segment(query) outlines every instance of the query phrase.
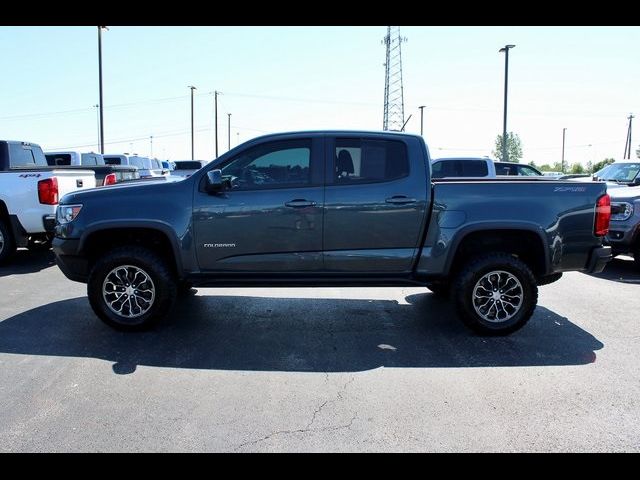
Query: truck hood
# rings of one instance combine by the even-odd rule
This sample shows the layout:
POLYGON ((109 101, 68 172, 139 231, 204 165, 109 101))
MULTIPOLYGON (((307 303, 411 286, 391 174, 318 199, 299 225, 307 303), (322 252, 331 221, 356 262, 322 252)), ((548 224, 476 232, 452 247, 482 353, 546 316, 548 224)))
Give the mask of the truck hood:
POLYGON ((104 201, 111 197, 118 197, 125 196, 130 198, 138 195, 146 197, 159 195, 163 195, 177 185, 189 179, 176 178, 168 180, 164 177, 156 177, 156 178, 145 180, 136 180, 124 183, 94 188, 82 191, 75 191, 63 196, 60 200, 59 204, 65 204, 82 203, 87 200, 99 199, 104 201))

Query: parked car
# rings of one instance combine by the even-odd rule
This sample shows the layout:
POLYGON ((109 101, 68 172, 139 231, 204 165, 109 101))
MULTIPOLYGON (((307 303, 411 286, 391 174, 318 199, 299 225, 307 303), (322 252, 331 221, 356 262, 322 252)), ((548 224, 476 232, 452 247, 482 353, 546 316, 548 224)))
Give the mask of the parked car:
POLYGON ((610 193, 611 197, 611 224, 609 232, 606 238, 607 243, 612 247, 612 252, 614 256, 624 254, 633 256, 636 268, 640 271, 640 186, 626 188, 620 188, 612 189, 610 193))
POLYGON ((541 173, 543 174, 541 175, 548 176, 558 178, 563 176, 566 175, 562 172, 556 171, 546 171, 541 173))
POLYGON ((4 264, 12 255, 18 247, 26 247, 30 249, 48 248, 53 235, 56 209, 60 196, 73 191, 87 189, 95 187, 94 171, 77 169, 73 170, 55 169, 50 168, 40 146, 33 143, 14 141, 0 141, 0 265, 4 264))
POLYGON ((640 185, 640 160, 635 160, 625 159, 608 165, 593 175, 593 179, 616 183, 621 185, 630 186, 635 186, 640 185))
POLYGON ((609 199, 604 182, 576 186, 573 182, 548 182, 539 177, 431 181, 428 150, 422 136, 390 132, 319 131, 266 135, 234 148, 184 180, 176 182, 156 182, 67 194, 60 204, 54 249, 58 266, 69 279, 86 283, 90 305, 99 318, 114 328, 133 330, 149 327, 170 311, 178 291, 194 286, 424 286, 441 293, 449 291, 461 319, 470 327, 485 334, 505 334, 521 328, 534 313, 539 286, 558 280, 564 271, 600 272, 611 258, 611 248, 602 244, 609 225, 609 199))
POLYGON ((182 160, 175 162, 176 167, 171 173, 171 175, 174 175, 187 178, 210 162, 202 160, 182 160))
POLYGON ((139 175, 141 179, 167 176, 170 173, 168 169, 163 168, 161 162, 156 159, 150 159, 147 157, 143 157, 136 155, 130 155, 126 154, 104 154, 104 162, 110 165, 128 165, 137 167, 139 171, 139 175))
POLYGON ((84 153, 76 151, 46 151, 45 155, 48 165, 53 166, 59 169, 63 169, 79 167, 92 170, 95 174, 97 186, 103 186, 136 180, 140 178, 139 172, 137 167, 128 165, 106 165, 103 155, 91 152, 89 153, 84 153))
POLYGON ((432 161, 432 176, 436 179, 440 178, 463 177, 476 177, 495 178, 499 176, 519 175, 524 176, 542 176, 541 172, 529 165, 510 162, 497 162, 489 158, 463 157, 456 157, 454 158, 439 158, 432 161))

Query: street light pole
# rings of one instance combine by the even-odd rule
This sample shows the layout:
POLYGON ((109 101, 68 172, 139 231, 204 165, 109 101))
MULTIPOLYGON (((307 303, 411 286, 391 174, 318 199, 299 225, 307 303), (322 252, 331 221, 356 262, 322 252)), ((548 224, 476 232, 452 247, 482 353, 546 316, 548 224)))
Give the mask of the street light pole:
POLYGON ((215 140, 215 158, 219 157, 218 156, 218 124, 217 103, 217 98, 219 93, 218 91, 214 91, 214 118, 215 140))
POLYGON ((102 68, 102 53, 101 34, 102 28, 107 29, 107 26, 98 26, 98 43, 99 77, 99 101, 100 135, 100 153, 104 155, 104 137, 103 114, 103 91, 102 68))
POLYGON ((568 128, 563 128, 563 134, 562 153, 561 168, 563 173, 565 173, 565 165, 564 167, 565 161, 565 137, 566 129, 568 128))
POLYGON ((423 111, 425 107, 426 106, 419 106, 419 108, 421 111, 421 128, 420 133, 421 131, 421 137, 423 134, 423 111))
POLYGON ((228 150, 230 150, 230 139, 231 137, 230 132, 231 134, 230 127, 230 123, 231 113, 226 114, 228 115, 228 150))
POLYGON ((504 96, 504 103, 503 124, 502 147, 502 161, 508 161, 507 142, 507 102, 508 80, 508 63, 509 49, 514 48, 516 45, 506 45, 498 51, 505 53, 505 73, 504 96))
POLYGON ((194 95, 193 91, 197 88, 194 86, 189 86, 187 87, 191 89, 191 146, 192 160, 196 159, 195 158, 194 153, 194 95))

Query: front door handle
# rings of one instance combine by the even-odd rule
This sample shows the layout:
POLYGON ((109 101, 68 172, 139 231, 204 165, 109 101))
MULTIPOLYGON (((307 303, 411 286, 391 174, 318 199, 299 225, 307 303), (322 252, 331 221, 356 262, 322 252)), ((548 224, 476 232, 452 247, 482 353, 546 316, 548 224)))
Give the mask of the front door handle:
POLYGON ((400 195, 396 195, 394 196, 386 199, 385 201, 386 203, 397 204, 404 204, 415 203, 417 199, 406 197, 408 196, 400 195))
POLYGON ((293 208, 299 208, 316 206, 317 203, 314 201, 309 201, 305 199, 295 199, 284 203, 286 204, 285 205, 285 206, 293 208))

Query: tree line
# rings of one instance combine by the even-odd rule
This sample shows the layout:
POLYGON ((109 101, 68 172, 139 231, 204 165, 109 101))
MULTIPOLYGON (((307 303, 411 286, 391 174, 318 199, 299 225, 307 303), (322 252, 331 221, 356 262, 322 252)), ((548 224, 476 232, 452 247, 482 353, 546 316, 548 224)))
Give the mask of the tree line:
MULTIPOLYGON (((579 162, 574 163, 567 165, 564 173, 571 174, 593 174, 616 160, 612 158, 606 158, 597 162, 587 161, 586 166, 579 162)), ((523 159, 523 152, 522 143, 518 134, 509 131, 506 136, 507 148, 507 161, 518 163, 523 159)), ((563 166, 561 161, 550 164, 536 164, 534 160, 527 164, 532 166, 543 172, 551 171, 558 172, 563 172, 563 166)), ((502 135, 497 135, 495 143, 495 148, 491 154, 499 161, 506 161, 503 158, 503 140, 502 135)), ((640 159, 640 148, 636 150, 636 156, 640 159)))

